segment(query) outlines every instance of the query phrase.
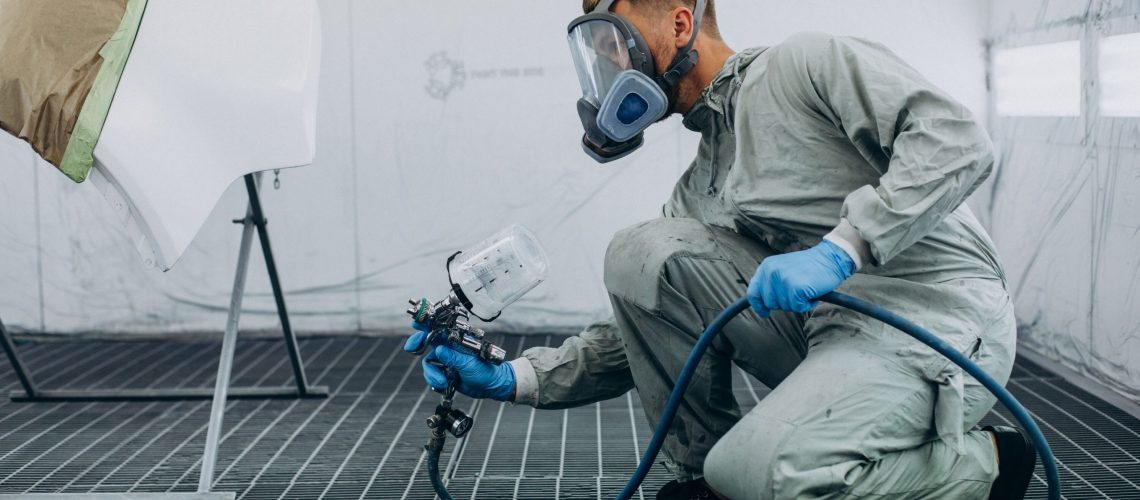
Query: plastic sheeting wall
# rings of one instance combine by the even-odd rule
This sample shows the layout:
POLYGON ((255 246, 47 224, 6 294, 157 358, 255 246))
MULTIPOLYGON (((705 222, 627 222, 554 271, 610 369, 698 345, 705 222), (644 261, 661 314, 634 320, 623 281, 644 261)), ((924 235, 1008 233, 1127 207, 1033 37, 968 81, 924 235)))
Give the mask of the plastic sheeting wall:
MULTIPOLYGON (((280 172, 280 190, 274 189, 272 172, 262 181, 269 225, 295 325, 310 332, 405 327, 404 300, 416 294, 440 295, 447 287, 443 261, 450 252, 513 222, 525 224, 544 242, 553 263, 550 280, 507 310, 497 324, 518 329, 577 328, 609 313, 601 275, 604 251, 614 231, 657 215, 673 184, 694 154, 696 137, 673 119, 650 130, 645 148, 630 159, 605 166, 596 165, 579 150, 580 125, 573 105, 579 94, 565 41, 565 25, 579 13, 579 2, 417 2, 332 0, 322 3, 323 61, 316 161, 314 166, 280 172)), ((165 274, 144 267, 103 200, 89 185, 74 185, 36 160, 31 150, 5 136, 0 146, 0 316, 10 325, 29 332, 172 332, 221 330, 233 273, 240 230, 228 221, 244 214, 243 192, 235 185, 223 198, 177 268, 165 274)), ((879 39, 980 114, 985 108, 983 47, 988 9, 984 1, 945 2, 936 0, 779 1, 724 0, 718 4, 722 33, 735 48, 775 43, 798 31, 813 30, 879 39)), ((242 326, 267 329, 277 325, 262 262, 255 250, 242 326)))
POLYGON ((993 187, 991 222, 993 235, 1006 264, 1017 307, 1022 345, 1061 363, 1140 403, 1140 167, 1140 117, 1107 117, 1101 112, 1100 95, 1099 47, 1104 37, 1140 31, 1140 2, 1129 0, 1018 1, 993 2, 994 50, 1073 40, 1080 41, 1080 116, 1005 116, 992 112, 992 132, 999 151, 999 177, 993 187))

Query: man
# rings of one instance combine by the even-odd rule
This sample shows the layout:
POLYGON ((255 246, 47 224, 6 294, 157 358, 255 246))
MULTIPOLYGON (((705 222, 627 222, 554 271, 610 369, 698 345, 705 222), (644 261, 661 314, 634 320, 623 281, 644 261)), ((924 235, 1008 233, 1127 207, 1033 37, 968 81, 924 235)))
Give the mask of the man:
MULTIPOLYGON (((1008 380, 1014 355, 1015 323, 1004 272, 989 237, 963 202, 991 171, 993 159, 988 136, 964 108, 881 45, 858 39, 801 33, 774 47, 733 52, 720 38, 712 1, 642 0, 584 0, 585 15, 572 23, 570 40, 585 95, 578 105, 586 132, 582 146, 600 162, 623 156, 640 146, 643 127, 670 113, 683 113, 685 126, 702 134, 697 157, 679 181, 660 218, 618 232, 607 251, 604 277, 615 314, 555 348, 533 348, 508 364, 494 366, 440 345, 427 356, 460 370, 463 393, 547 408, 575 407, 637 390, 651 422, 656 422, 693 343, 714 316, 746 291, 754 310, 731 321, 700 364, 664 446, 665 464, 677 479, 660 490, 657 498, 816 498, 1022 498, 1036 458, 1028 439, 1016 428, 973 428, 995 401, 985 389, 931 349, 872 319, 813 299, 835 289, 874 302, 930 328, 1000 381, 1008 380), (730 386, 733 362, 774 390, 743 418, 730 386)), ((446 385, 442 372, 425 362, 425 378, 436 388, 446 385)), ((407 341, 411 348, 422 342, 422 332, 407 341)))

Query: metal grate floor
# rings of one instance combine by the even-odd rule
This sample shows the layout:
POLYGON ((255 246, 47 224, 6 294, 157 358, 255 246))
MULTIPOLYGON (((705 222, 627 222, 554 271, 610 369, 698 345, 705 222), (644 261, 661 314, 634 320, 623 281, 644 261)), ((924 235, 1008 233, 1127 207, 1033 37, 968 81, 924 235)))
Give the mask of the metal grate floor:
MULTIPOLYGON (((322 400, 245 400, 229 402, 214 490, 238 492, 238 498, 433 498, 421 450, 428 434, 423 423, 437 399, 426 390, 413 357, 400 354, 400 339, 336 337, 302 340, 311 381, 331 387, 332 397, 322 400)), ((39 492, 138 492, 193 491, 196 485, 209 408, 207 401, 140 403, 14 403, 0 397, 0 493, 39 492)), ((476 427, 464 441, 449 440, 445 458, 450 490, 458 498, 610 498, 622 488, 651 432, 635 393, 598 404, 569 410, 536 411, 528 407, 460 400, 476 419, 476 427)), ((1060 461, 1066 498, 1140 499, 1140 421, 1026 361, 1020 360, 1008 387, 1037 416, 1060 461)), ((53 388, 209 386, 214 377, 218 343, 174 342, 82 342, 23 344, 22 348, 40 383, 53 388)), ((240 341, 234 371, 234 385, 289 385, 291 376, 281 341, 240 341)), ((735 390, 744 409, 752 408, 768 390, 738 371, 735 390)), ((561 342, 562 337, 529 336, 503 338, 507 351, 561 342)), ((645 482, 643 497, 652 497, 657 488, 669 479, 661 467, 655 467, 645 482)), ((0 382, 9 391, 19 386, 6 362, 0 364, 0 382)), ((987 423, 1011 422, 1008 413, 1001 408, 986 418, 987 423)), ((1030 498, 1045 498, 1043 476, 1037 476, 1030 498)))

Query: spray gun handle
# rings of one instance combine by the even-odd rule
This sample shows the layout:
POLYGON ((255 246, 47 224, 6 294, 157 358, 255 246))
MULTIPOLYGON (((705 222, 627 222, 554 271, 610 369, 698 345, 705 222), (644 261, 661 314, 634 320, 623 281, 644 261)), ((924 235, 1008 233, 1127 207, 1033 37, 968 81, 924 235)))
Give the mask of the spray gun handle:
POLYGON ((460 378, 459 371, 453 368, 447 367, 449 368, 445 368, 445 373, 447 377, 450 392, 453 393, 458 386, 460 382, 460 378))
POLYGON ((450 399, 456 391, 460 382, 459 372, 437 360, 430 360, 427 362, 443 371, 447 379, 448 385, 446 389, 439 389, 432 387, 433 391, 444 395, 446 399, 450 399))

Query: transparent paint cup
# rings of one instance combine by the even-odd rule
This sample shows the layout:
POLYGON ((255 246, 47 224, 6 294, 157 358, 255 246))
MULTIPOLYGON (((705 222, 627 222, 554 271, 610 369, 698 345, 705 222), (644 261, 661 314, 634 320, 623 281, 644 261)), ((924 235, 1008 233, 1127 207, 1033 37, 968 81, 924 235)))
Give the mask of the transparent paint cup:
POLYGON ((509 305, 547 278, 548 260, 545 252, 535 236, 523 226, 515 224, 460 252, 449 266, 453 281, 471 303, 471 312, 482 318, 493 318, 509 305))

